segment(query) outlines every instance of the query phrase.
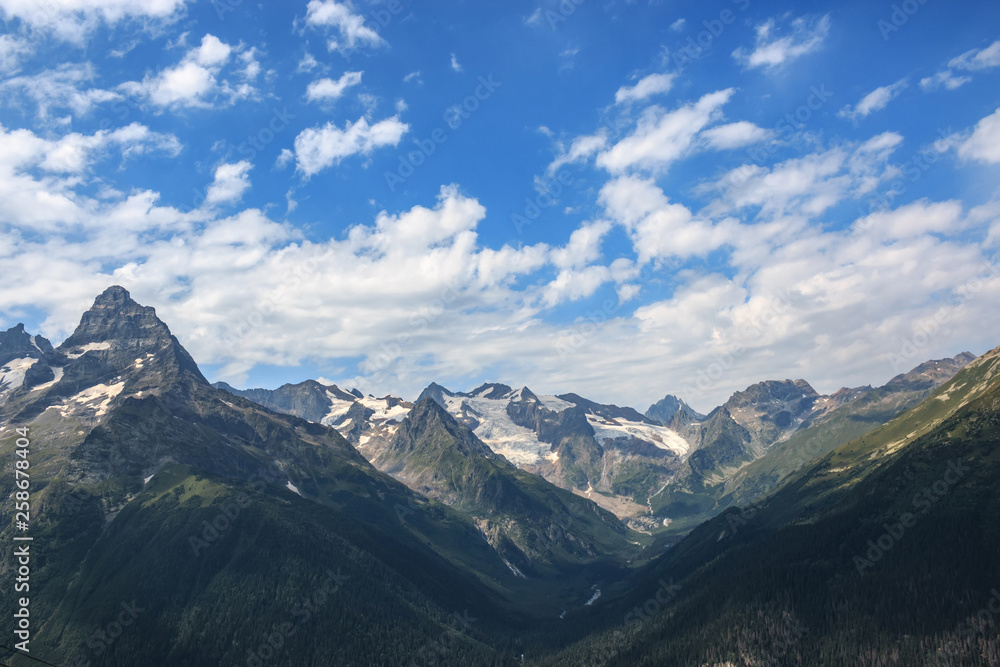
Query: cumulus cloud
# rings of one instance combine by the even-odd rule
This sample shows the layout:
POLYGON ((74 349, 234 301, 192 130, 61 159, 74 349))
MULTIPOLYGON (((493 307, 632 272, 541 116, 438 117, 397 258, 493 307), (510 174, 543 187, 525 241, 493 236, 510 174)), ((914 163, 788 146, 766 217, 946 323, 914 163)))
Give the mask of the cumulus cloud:
POLYGON ((229 163, 220 165, 216 169, 213 182, 208 189, 205 198, 207 204, 229 203, 239 201, 243 195, 251 186, 248 175, 253 165, 245 159, 237 163, 229 163))
POLYGON ((40 120, 48 120, 52 109, 69 110, 79 116, 87 115, 95 106, 122 98, 121 93, 89 86, 96 76, 93 65, 89 63, 65 63, 56 69, 46 70, 34 75, 25 75, 12 77, 0 83, 0 92, 5 93, 4 98, 7 103, 16 103, 22 96, 32 100, 36 106, 38 116, 40 120))
POLYGON ((369 155, 378 148, 388 146, 397 146, 402 137, 409 129, 409 125, 400 121, 397 116, 393 116, 370 125, 364 116, 353 123, 347 122, 342 130, 331 121, 322 126, 305 130, 295 138, 295 155, 298 170, 308 178, 329 167, 337 165, 344 159, 353 155, 369 155))
POLYGON ((663 191, 652 180, 634 176, 623 176, 606 183, 600 193, 600 201, 604 206, 608 216, 623 226, 629 234, 640 266, 655 258, 684 257, 703 255, 724 245, 735 237, 736 225, 729 221, 719 224, 698 218, 685 206, 670 201, 663 191))
POLYGON ((894 172, 886 170, 891 153, 903 142, 902 136, 887 131, 859 145, 837 147, 780 162, 769 167, 756 164, 745 164, 730 171, 717 181, 703 188, 702 192, 714 192, 721 196, 705 208, 710 214, 718 215, 749 207, 757 208, 770 215, 794 214, 809 217, 818 216, 845 199, 865 194, 894 172))
POLYGON ((980 120, 976 125, 971 134, 958 145, 958 155, 964 159, 993 164, 1000 163, 1000 107, 994 113, 980 120))
POLYGON ((118 148, 124 158, 136 157, 155 150, 174 157, 181 151, 181 145, 175 136, 154 132, 144 125, 135 123, 112 131, 100 130, 90 135, 70 133, 56 140, 44 139, 27 130, 7 130, 0 124, 0 145, 3 149, 0 164, 13 173, 36 167, 52 174, 82 174, 110 148, 118 148))
POLYGON ((378 47, 386 44, 385 40, 373 29, 365 24, 364 18, 355 12, 348 4, 337 2, 333 0, 310 0, 307 6, 306 24, 314 28, 328 28, 336 31, 337 36, 329 38, 328 43, 329 50, 352 50, 361 46, 378 47))
POLYGON ((255 96, 256 90, 247 82, 233 86, 227 79, 219 80, 223 67, 229 64, 235 49, 211 34, 205 34, 200 45, 189 50, 179 64, 148 75, 140 82, 125 82, 118 88, 129 95, 145 99, 157 107, 194 107, 211 108, 217 101, 228 106, 237 100, 255 96))
POLYGON ((346 72, 336 80, 328 78, 320 79, 309 84, 307 88, 306 96, 309 101, 326 101, 335 100, 341 97, 347 89, 360 84, 364 73, 360 71, 353 71, 351 72, 346 72))
POLYGON ((802 17, 794 19, 791 24, 790 34, 779 36, 776 21, 771 19, 758 25, 755 30, 755 43, 752 51, 742 47, 733 52, 733 57, 747 68, 777 68, 800 57, 818 50, 823 44, 829 32, 830 26, 830 18, 828 14, 816 19, 802 17))
POLYGON ((0 0, 0 17, 7 21, 16 16, 35 29, 47 31, 64 40, 83 44, 85 37, 101 24, 113 25, 128 20, 169 22, 178 19, 186 6, 188 0, 61 0, 57 2, 39 2, 35 0, 0 0))

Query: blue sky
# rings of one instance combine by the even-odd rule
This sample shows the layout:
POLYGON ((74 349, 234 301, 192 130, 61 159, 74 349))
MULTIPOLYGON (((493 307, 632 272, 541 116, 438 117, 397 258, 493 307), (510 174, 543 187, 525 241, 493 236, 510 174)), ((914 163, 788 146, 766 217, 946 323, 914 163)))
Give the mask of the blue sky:
POLYGON ((461 390, 488 379, 638 406, 674 392, 704 410, 759 379, 804 377, 821 391, 883 381, 928 359, 999 345, 997 252, 1000 235, 1000 8, 996 3, 671 1, 423 2, 372 0, 272 3, 170 0, 0 0, 0 327, 20 323, 58 342, 72 331, 82 310, 109 284, 124 284, 140 302, 154 306, 211 377, 243 386, 271 386, 312 377, 412 399, 431 380, 461 390))

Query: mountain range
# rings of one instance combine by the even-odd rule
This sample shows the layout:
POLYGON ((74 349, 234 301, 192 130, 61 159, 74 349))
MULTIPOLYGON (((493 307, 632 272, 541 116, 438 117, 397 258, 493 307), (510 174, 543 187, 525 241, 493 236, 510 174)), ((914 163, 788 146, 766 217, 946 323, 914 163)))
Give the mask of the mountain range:
MULTIPOLYGON (((879 387, 848 388, 822 397, 805 380, 769 380, 750 386, 704 416, 669 394, 642 414, 631 408, 594 402, 574 393, 544 395, 494 382, 460 393, 432 383, 412 402, 309 381, 272 390, 212 386, 164 322, 119 286, 99 295, 72 335, 56 347, 18 326, 0 334, 0 455, 14 461, 20 429, 30 439, 31 654, 52 664, 95 665, 599 665, 998 664, 1000 644, 994 618, 984 616, 1000 565, 1000 533, 997 529, 1000 422, 1000 350, 927 362, 879 387)), ((15 534, 13 493, 3 508, 7 543, 15 534)), ((7 652, 9 665, 36 664, 21 652, 7 652)), ((0 588, 4 608, 15 608, 14 588, 0 588)), ((17 564, 5 558, 0 571, 11 581, 17 564)), ((0 475, 14 489, 14 467, 6 466, 0 475)), ((4 628, 12 637, 16 620, 7 615, 4 628)))
MULTIPOLYGON (((953 358, 929 361, 879 387, 842 388, 830 396, 819 395, 805 380, 763 381, 738 392, 707 415, 701 415, 675 396, 667 395, 642 414, 631 408, 600 404, 575 394, 537 395, 526 387, 515 390, 506 384, 486 383, 467 392, 455 392, 432 382, 416 400, 430 398, 467 426, 492 450, 520 468, 601 505, 637 530, 678 536, 737 501, 750 502, 775 487, 800 464, 822 454, 913 407, 975 357, 968 352, 953 358)), ((414 405, 393 395, 380 398, 311 381, 269 389, 238 390, 222 382, 215 386, 274 409, 333 426, 379 468, 380 453, 414 405)))

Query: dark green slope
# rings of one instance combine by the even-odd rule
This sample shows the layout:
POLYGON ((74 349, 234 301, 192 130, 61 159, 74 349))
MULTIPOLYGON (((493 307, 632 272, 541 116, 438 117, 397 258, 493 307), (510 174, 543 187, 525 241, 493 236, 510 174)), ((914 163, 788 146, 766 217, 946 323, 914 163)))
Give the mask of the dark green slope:
POLYGON ((880 428, 841 447, 797 473, 778 492, 755 506, 730 510, 700 526, 636 582, 631 593, 609 601, 582 623, 605 624, 605 630, 536 665, 708 665, 729 664, 814 665, 996 665, 1000 659, 1000 437, 1000 348, 976 360, 917 407, 880 428), (665 604, 650 604, 650 615, 625 615, 649 602, 663 580, 681 586, 665 604))

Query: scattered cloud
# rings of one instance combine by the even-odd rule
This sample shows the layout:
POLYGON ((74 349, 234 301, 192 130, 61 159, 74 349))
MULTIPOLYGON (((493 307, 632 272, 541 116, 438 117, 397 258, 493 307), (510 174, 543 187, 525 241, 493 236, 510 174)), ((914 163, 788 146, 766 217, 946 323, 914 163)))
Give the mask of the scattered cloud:
POLYGON ((458 72, 462 72, 463 68, 457 59, 455 53, 450 53, 450 66, 453 71, 458 72))
POLYGON ((243 195, 251 186, 248 175, 253 165, 245 159, 237 163, 229 163, 220 165, 216 169, 213 182, 208 189, 205 198, 207 204, 211 205, 223 203, 233 203, 239 201, 243 195))
POLYGON ((338 36, 329 38, 327 44, 329 50, 349 51, 363 46, 374 47, 384 46, 386 42, 375 30, 365 24, 364 18, 360 15, 355 13, 347 4, 337 2, 333 0, 310 0, 307 6, 306 24, 314 28, 333 28, 338 36))
POLYGON ((708 148, 719 150, 729 150, 759 143, 772 138, 774 133, 747 121, 739 121, 706 129, 701 135, 702 139, 706 142, 708 148))
POLYGON ((378 148, 386 146, 397 146, 403 135, 409 130, 409 126, 394 116, 371 125, 364 116, 353 123, 347 122, 343 129, 337 127, 333 122, 329 122, 321 127, 306 129, 295 138, 295 152, 297 169, 308 178, 329 167, 337 165, 344 159, 353 155, 369 155, 378 148))
POLYGON ((588 159, 607 146, 607 137, 603 134, 595 134, 575 138, 568 149, 560 145, 560 154, 548 165, 547 172, 551 175, 567 164, 577 163, 588 159))
POLYGON ((353 71, 351 72, 345 72, 340 78, 335 81, 329 78, 320 79, 309 84, 306 95, 309 101, 326 101, 335 100, 341 97, 348 88, 361 84, 363 72, 359 71, 353 71))
POLYGON ((878 87, 863 97, 854 107, 848 106, 839 112, 839 116, 854 119, 866 117, 872 113, 883 109, 908 86, 908 81, 904 78, 890 85, 878 87))
POLYGON ((24 57, 33 53, 34 47, 29 39, 11 34, 2 34, 0 37, 0 74, 8 75, 18 72, 24 57))
POLYGON ((749 51, 742 47, 733 52, 733 57, 747 68, 776 68, 807 54, 817 51, 823 44, 829 32, 830 26, 830 15, 826 15, 813 19, 801 17, 792 20, 790 28, 790 33, 779 37, 776 20, 770 19, 758 25, 755 30, 756 35, 754 48, 749 51))
POLYGON ((301 73, 308 73, 321 65, 309 52, 306 52, 299 62, 296 70, 301 73))
POLYGON ((686 19, 680 18, 675 21, 669 26, 670 30, 677 33, 681 32, 685 27, 686 23, 686 19))
POLYGON ((617 143, 598 155, 596 164, 614 173, 633 168, 652 170, 664 170, 687 153, 698 133, 716 118, 721 108, 730 98, 734 92, 731 88, 707 94, 698 101, 669 112, 658 106, 649 107, 643 113, 635 130, 617 143))
POLYGON ((982 49, 972 49, 952 59, 945 68, 928 77, 921 79, 920 84, 925 91, 931 91, 943 88, 949 90, 954 90, 971 81, 972 77, 968 75, 959 74, 955 72, 978 72, 988 70, 1000 66, 1000 39, 982 49))
POLYGON ((618 89, 615 96, 616 105, 644 100, 653 95, 666 93, 672 88, 675 78, 674 74, 652 74, 643 78, 633 86, 624 86, 618 89))
POLYGON ((219 77, 224 66, 230 63, 234 48, 210 34, 205 34, 200 46, 190 49, 178 65, 148 75, 140 82, 127 82, 120 85, 118 89, 129 95, 144 99, 158 107, 191 107, 212 108, 217 102, 227 106, 237 100, 253 97, 257 91, 248 83, 244 82, 234 87, 225 78, 220 82, 219 77))
POLYGON ((50 33, 59 39, 83 45, 87 36, 102 24, 113 26, 125 21, 169 23, 179 19, 189 0, 61 0, 57 2, 39 2, 35 0, 0 0, 0 18, 7 21, 16 17, 34 29, 50 33))
POLYGON ((88 63, 66 63, 53 70, 46 70, 34 75, 25 75, 12 77, 0 83, 0 92, 5 93, 4 98, 7 103, 15 103, 21 95, 29 98, 35 103, 39 120, 48 121, 52 109, 69 110, 78 116, 85 116, 98 105, 122 98, 121 93, 88 86, 96 77, 93 65, 88 63), (15 90, 18 96, 13 95, 15 90))

